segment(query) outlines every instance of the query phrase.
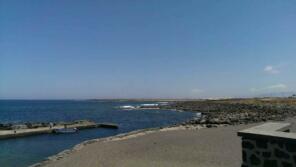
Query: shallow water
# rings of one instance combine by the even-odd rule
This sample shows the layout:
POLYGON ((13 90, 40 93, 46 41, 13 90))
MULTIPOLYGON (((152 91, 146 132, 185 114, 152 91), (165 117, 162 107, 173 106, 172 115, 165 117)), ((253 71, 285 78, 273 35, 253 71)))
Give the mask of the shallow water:
POLYGON ((131 102, 109 101, 100 101, 56 100, 0 100, 0 123, 17 122, 43 122, 70 121, 82 119, 87 119, 99 122, 110 122, 119 124, 119 130, 107 129, 96 129, 82 130, 75 134, 69 134, 57 135, 49 134, 16 139, 0 140, 0 167, 24 167, 35 163, 45 159, 47 157, 72 147, 80 142, 91 139, 105 137, 140 129, 157 127, 170 125, 184 121, 192 118, 195 114, 187 112, 179 112, 164 110, 123 110, 118 108, 119 106, 126 105, 135 105, 144 103, 146 102, 131 102))

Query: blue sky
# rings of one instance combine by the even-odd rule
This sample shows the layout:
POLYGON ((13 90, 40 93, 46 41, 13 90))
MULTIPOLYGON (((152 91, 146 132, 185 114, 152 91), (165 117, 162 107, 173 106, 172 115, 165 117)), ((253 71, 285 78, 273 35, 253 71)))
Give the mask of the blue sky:
POLYGON ((292 0, 281 1, 277 0, 264 1, 252 0, 245 1, 229 0, 222 1, 212 0, 196 0, 192 1, 168 0, 80 0, 53 0, 49 1, 31 0, 22 1, 8 0, 0 0, 0 98, 37 99, 60 99, 69 98, 73 99, 96 98, 196 98, 253 96, 266 93, 296 91, 296 1, 292 0))

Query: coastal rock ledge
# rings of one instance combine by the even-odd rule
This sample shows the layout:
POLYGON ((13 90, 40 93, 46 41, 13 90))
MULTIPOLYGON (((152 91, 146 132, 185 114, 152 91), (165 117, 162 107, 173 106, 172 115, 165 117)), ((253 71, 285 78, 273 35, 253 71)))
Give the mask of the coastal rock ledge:
POLYGON ((187 121, 185 124, 196 125, 203 125, 209 127, 215 127, 218 125, 233 125, 255 123, 259 122, 272 121, 282 121, 289 117, 293 117, 296 116, 296 99, 284 98, 263 98, 259 99, 238 99, 216 100, 183 101, 175 102, 167 106, 164 106, 163 109, 169 109, 181 111, 197 112, 200 113, 200 117, 187 121))

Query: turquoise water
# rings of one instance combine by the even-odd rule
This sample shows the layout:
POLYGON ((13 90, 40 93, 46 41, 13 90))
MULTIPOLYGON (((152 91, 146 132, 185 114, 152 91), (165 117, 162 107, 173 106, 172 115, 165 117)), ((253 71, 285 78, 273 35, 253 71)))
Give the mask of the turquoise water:
POLYGON ((83 141, 96 138, 105 137, 140 129, 164 126, 170 125, 190 119, 193 117, 193 113, 183 112, 182 113, 178 112, 163 110, 122 110, 116 107, 124 105, 135 105, 145 103, 142 102, 96 101, 55 100, 0 100, 0 123, 8 123, 12 122, 16 123, 27 122, 44 122, 69 121, 81 119, 87 119, 99 122, 110 122, 119 124, 119 130, 107 129, 92 129, 80 131, 75 134, 54 135, 50 134, 14 139, 0 140, 0 167, 24 167, 43 160, 47 157, 72 147, 77 144, 83 141))

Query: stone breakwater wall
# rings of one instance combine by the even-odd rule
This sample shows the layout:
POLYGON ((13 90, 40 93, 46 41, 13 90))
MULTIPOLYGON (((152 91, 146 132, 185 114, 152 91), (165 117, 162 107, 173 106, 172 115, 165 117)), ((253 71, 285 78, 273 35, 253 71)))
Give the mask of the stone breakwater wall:
POLYGON ((79 120, 77 121, 72 122, 56 123, 52 123, 51 125, 53 126, 46 126, 50 124, 48 124, 42 123, 40 125, 35 123, 30 125, 34 125, 34 126, 30 127, 25 125, 27 124, 18 124, 11 126, 7 126, 0 128, 0 139, 16 138, 20 137, 24 137, 28 136, 46 134, 55 133, 55 130, 67 128, 75 128, 79 130, 85 129, 96 128, 102 128, 117 129, 118 125, 110 123, 96 123, 91 121, 85 120, 79 120))
POLYGON ((296 134, 292 133, 288 133, 289 124, 283 123, 266 123, 266 124, 238 132, 238 135, 242 137, 242 159, 243 161, 241 167, 296 167, 296 134))

